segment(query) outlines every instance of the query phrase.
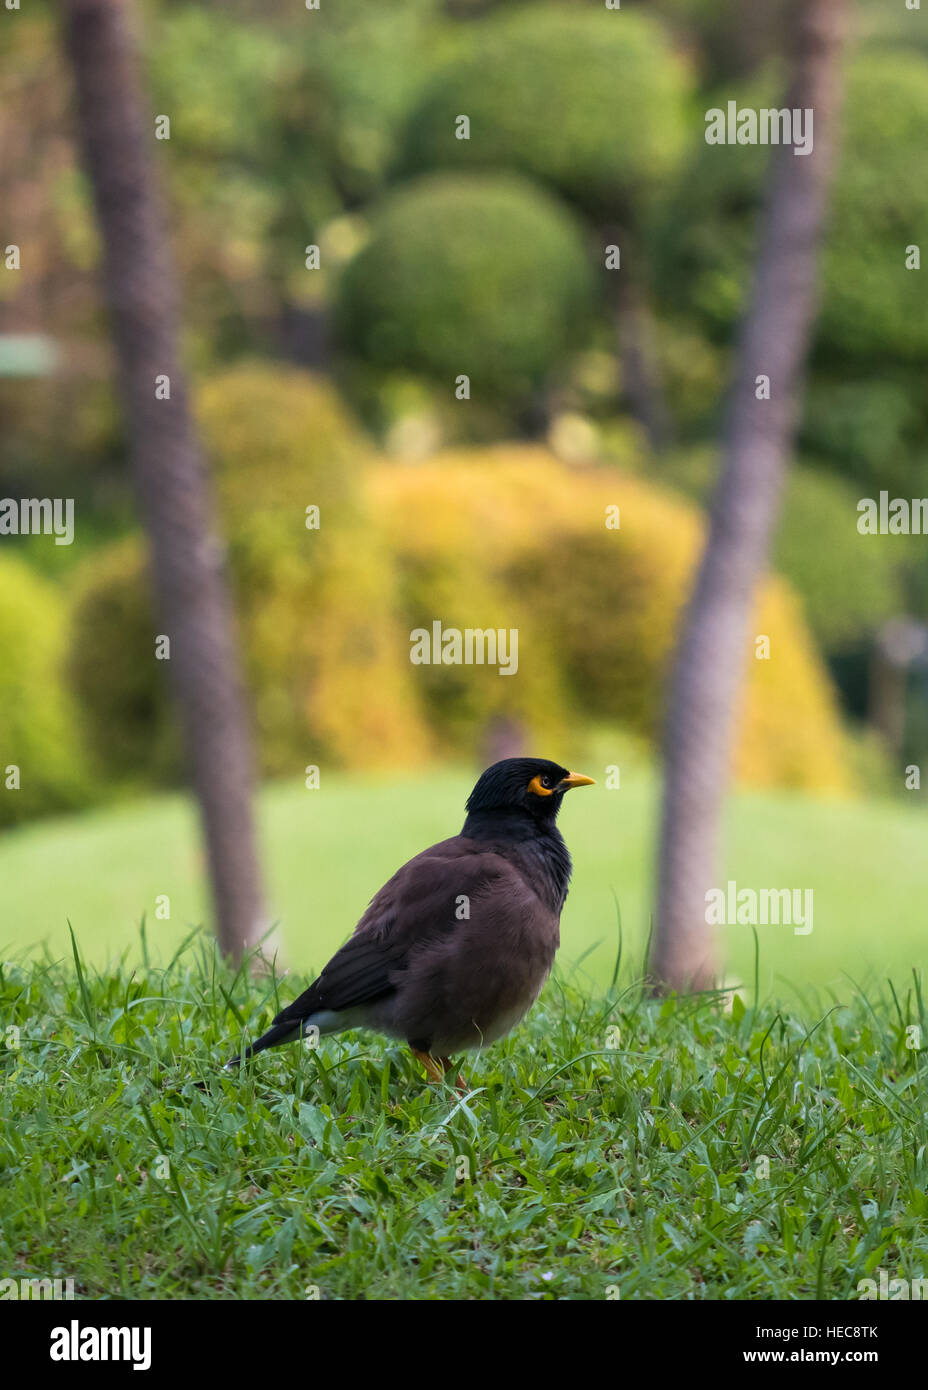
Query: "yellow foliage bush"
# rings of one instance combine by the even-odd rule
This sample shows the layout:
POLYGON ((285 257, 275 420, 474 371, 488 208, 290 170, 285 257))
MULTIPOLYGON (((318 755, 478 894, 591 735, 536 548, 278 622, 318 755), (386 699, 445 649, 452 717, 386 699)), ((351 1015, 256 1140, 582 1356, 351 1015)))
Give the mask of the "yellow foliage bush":
MULTIPOLYGON (((415 665, 416 683, 435 745, 442 754, 472 754, 495 719, 515 722, 534 747, 551 747, 561 738, 570 718, 562 663, 554 658, 539 628, 533 608, 508 582, 508 569, 535 502, 545 502, 544 478, 538 495, 527 498, 511 488, 505 450, 492 449, 439 455, 425 464, 381 464, 370 471, 367 485, 372 515, 378 519, 384 544, 396 564, 399 602, 408 633, 440 621, 444 628, 518 630, 518 668, 515 675, 503 675, 492 665, 415 665)), ((526 466, 522 482, 531 489, 534 472, 526 466)))
MULTIPOLYGON (((541 447, 513 445, 447 451, 418 464, 376 461, 329 385, 296 370, 249 365, 223 372, 198 397, 198 410, 212 468, 265 774, 297 775, 310 763, 360 768, 412 764, 432 756, 473 755, 495 722, 515 723, 531 747, 558 757, 584 723, 616 723, 653 741, 660 733, 666 664, 703 535, 700 511, 675 493, 610 468, 568 467, 541 447), (518 671, 508 677, 491 665, 412 664, 410 634, 438 620, 446 628, 518 630, 518 671), (305 526, 309 506, 320 507, 320 529, 305 526), (619 508, 619 529, 608 527, 609 508, 619 508)), ((178 755, 155 645, 141 540, 132 537, 90 559, 80 580, 73 626, 71 668, 100 762, 119 778, 176 775, 178 755)), ((756 661, 748 650, 749 684, 737 755, 737 772, 752 783, 838 790, 849 784, 844 739, 829 684, 792 591, 775 578, 764 587, 755 630, 771 637, 771 660, 756 661)))
POLYGON ((736 773, 742 782, 753 785, 789 787, 844 794, 854 790, 855 782, 849 745, 840 721, 835 695, 803 614, 800 601, 785 580, 773 575, 765 585, 758 608, 755 633, 770 636, 770 659, 757 659, 748 651, 749 675, 736 758, 736 773))
POLYGON ((256 543, 268 533, 271 522, 280 517, 291 520, 293 526, 273 535, 275 552, 284 540, 303 555, 306 505, 320 506, 323 535, 327 525, 346 518, 346 514, 358 501, 361 472, 370 452, 369 443, 342 406, 331 386, 298 368, 247 362, 212 376, 197 393, 196 410, 209 457, 226 539, 234 544, 244 536, 256 543))
MULTIPOLYGON (((488 685, 514 716, 522 713, 538 748, 564 746, 574 717, 616 721, 652 739, 659 736, 666 667, 704 533, 699 511, 681 497, 642 479, 604 468, 565 467, 540 447, 509 445, 485 449, 447 451, 415 466, 379 465, 369 473, 368 491, 400 570, 401 599, 411 624, 426 625, 434 618, 459 627, 500 625, 520 627, 519 676, 488 685), (608 508, 618 507, 619 529, 607 529, 608 508)), ((755 661, 753 644, 745 654, 748 688, 736 755, 736 775, 751 783, 836 791, 850 788, 849 758, 831 686, 794 595, 783 581, 773 577, 762 589, 756 630, 771 637, 771 660, 755 661)), ((472 689, 488 672, 478 668, 422 668, 430 723, 441 724, 462 683, 472 689)), ((474 711, 457 708, 461 734, 474 731, 474 711)))

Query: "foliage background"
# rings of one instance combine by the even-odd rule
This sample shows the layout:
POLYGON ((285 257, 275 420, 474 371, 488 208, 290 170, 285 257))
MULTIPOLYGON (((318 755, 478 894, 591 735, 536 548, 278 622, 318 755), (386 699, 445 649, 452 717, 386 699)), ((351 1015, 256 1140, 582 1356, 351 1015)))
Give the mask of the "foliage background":
MULTIPOLYGON (((309 763, 358 797, 341 804, 345 837, 383 779, 431 778, 438 799, 421 841, 449 832, 476 767, 517 744, 573 762, 653 777, 668 652, 702 533, 735 322, 749 285, 766 150, 704 144, 704 111, 715 104, 775 104, 782 85, 782 5, 665 0, 609 11, 589 0, 536 5, 457 0, 352 1, 306 13, 286 4, 149 2, 142 9, 144 64, 154 112, 171 114, 171 139, 155 145, 183 279, 186 346, 228 551, 263 769, 297 825, 311 825, 291 800, 309 763), (411 667, 408 632, 437 617, 447 625, 519 627, 520 673, 510 680, 478 667, 411 667), (627 367, 639 347, 670 428, 656 441, 627 367), (622 271, 602 268, 607 244, 622 244, 622 271), (468 112, 472 139, 454 140, 455 117, 468 112), (454 398, 458 373, 471 376, 472 400, 454 398), (621 530, 605 529, 606 507, 621 506, 621 530), (309 504, 322 510, 318 532, 304 526, 309 504)), ((928 589, 922 537, 860 537, 855 516, 860 496, 928 494, 925 279, 903 262, 924 223, 928 193, 916 170, 928 125, 928 52, 922 15, 860 8, 849 72, 844 138, 823 271, 823 296, 796 461, 757 630, 771 637, 771 661, 753 663, 734 769, 746 798, 767 798, 757 826, 771 850, 750 872, 798 881, 809 824, 827 833, 823 798, 857 799, 874 853, 848 865, 849 893, 828 899, 835 930, 814 970, 835 976, 843 966, 839 902, 863 961, 879 960, 861 905, 874 882, 898 887, 898 938, 909 943, 917 918, 913 870, 892 848, 901 822, 923 828, 924 793, 905 789, 903 771, 928 753, 928 589), (892 623, 914 634, 915 656, 896 681, 902 734, 889 734, 874 692, 892 623)), ((0 82, 6 239, 23 247, 22 269, 0 271, 2 496, 74 496, 78 537, 70 549, 40 537, 0 537, 0 766, 22 764, 23 789, 0 792, 0 863, 27 880, 2 935, 10 948, 61 937, 66 907, 110 949, 150 905, 151 844, 139 851, 124 895, 91 913, 73 878, 47 897, 48 866, 30 850, 46 816, 76 815, 63 832, 150 814, 135 804, 185 780, 162 670, 152 658, 154 624, 96 275, 97 240, 80 166, 52 5, 6 15, 0 82), (16 360, 24 335, 42 335, 58 365, 43 377, 16 360)), ((360 882, 332 924, 306 919, 295 884, 276 888, 290 944, 341 938, 364 903, 360 882)), ((615 860, 608 887, 635 904, 635 931, 648 930, 648 825, 633 864, 615 860)), ((385 810, 385 858, 395 865, 421 845, 385 810)), ((611 933, 612 907, 604 879, 590 936, 611 933)), ((614 791, 620 836, 640 808, 622 789, 614 791)), ((180 882, 187 870, 165 855, 154 876, 180 882)))

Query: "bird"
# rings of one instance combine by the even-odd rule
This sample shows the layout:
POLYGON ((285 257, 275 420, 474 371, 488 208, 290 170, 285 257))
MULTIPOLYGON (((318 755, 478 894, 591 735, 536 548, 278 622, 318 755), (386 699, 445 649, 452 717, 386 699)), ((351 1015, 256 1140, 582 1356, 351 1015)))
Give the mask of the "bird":
MULTIPOLYGON (((459 1053, 488 1046, 513 1030, 534 1004, 550 972, 560 941, 559 925, 572 871, 571 857, 556 822, 566 791, 595 781, 547 759, 520 757, 500 760, 483 771, 466 802, 466 816, 461 833, 429 847, 404 864, 374 896, 352 934, 306 990, 275 1017, 270 1029, 224 1065, 231 1070, 266 1050, 307 1036, 318 1037, 360 1027, 406 1042, 432 1082, 442 1081, 459 1053)), ((467 1090, 458 1073, 457 1089, 467 1090)))

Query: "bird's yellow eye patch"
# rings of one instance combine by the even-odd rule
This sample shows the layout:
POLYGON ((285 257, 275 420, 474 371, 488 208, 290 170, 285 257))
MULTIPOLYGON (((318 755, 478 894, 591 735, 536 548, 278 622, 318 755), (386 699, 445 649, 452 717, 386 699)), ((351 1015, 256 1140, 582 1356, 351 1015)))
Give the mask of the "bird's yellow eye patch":
POLYGON ((542 776, 539 774, 534 777, 529 784, 528 791, 540 796, 547 796, 553 794, 553 788, 544 786, 542 780, 542 776))

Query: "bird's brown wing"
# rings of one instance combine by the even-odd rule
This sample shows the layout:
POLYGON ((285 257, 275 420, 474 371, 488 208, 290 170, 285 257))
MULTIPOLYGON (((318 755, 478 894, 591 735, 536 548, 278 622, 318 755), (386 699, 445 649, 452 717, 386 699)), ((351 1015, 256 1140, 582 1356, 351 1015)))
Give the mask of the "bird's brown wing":
POLYGON ((298 1022, 321 1010, 341 1011, 359 1007, 387 997, 395 991, 397 975, 405 969, 413 949, 453 931, 460 925, 459 910, 461 897, 471 898, 494 884, 518 880, 521 892, 527 889, 516 868, 503 857, 459 835, 434 846, 407 862, 374 897, 349 940, 337 951, 310 987, 274 1019, 274 1025, 298 1022))

